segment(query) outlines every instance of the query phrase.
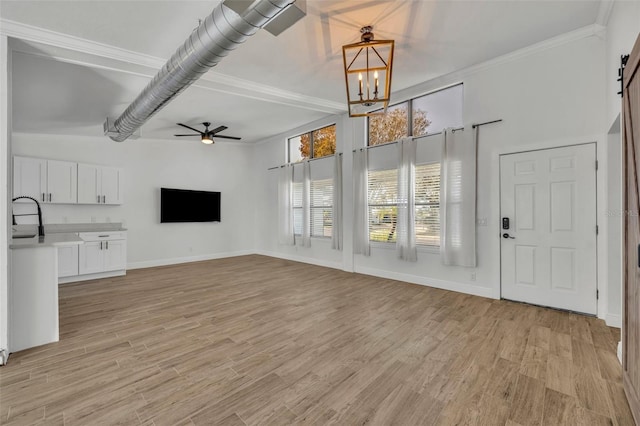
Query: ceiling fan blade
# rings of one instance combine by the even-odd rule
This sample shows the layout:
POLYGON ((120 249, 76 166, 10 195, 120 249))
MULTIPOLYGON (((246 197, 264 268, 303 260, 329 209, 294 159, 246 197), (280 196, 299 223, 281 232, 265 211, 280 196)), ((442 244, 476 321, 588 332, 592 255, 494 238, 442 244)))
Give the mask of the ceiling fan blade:
POLYGON ((209 133, 214 134, 222 131, 227 129, 228 127, 223 125, 209 131, 209 133))
POLYGON ((241 140, 241 138, 239 137, 228 136, 218 135, 214 135, 211 137, 216 138, 220 138, 236 140, 241 140))
POLYGON ((187 128, 196 132, 200 134, 202 134, 202 132, 194 128, 181 123, 176 123, 177 125, 187 128))
POLYGON ((175 134, 173 135, 178 137, 187 136, 196 136, 200 137, 203 135, 199 134, 175 134))

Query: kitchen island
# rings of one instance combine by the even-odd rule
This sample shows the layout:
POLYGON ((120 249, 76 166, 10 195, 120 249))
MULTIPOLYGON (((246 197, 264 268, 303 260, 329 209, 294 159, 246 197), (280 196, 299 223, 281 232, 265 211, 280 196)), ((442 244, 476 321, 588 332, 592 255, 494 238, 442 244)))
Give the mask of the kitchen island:
POLYGON ((85 242, 75 233, 50 233, 41 237, 35 236, 28 238, 12 238, 9 243, 11 268, 11 281, 8 289, 9 295, 9 335, 8 348, 10 353, 53 342, 59 341, 58 288, 58 247, 83 244, 85 242))

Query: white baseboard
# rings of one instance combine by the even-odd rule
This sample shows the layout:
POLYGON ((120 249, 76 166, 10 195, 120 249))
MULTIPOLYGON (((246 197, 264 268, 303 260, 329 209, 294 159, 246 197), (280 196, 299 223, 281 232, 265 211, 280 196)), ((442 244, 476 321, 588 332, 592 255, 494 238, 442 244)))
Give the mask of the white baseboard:
POLYGON ((617 356, 619 360, 619 361, 622 365, 622 343, 623 342, 619 341, 617 347, 617 356))
POLYGON ((58 278, 58 284, 62 284, 76 282, 98 279, 113 277, 118 276, 122 276, 126 275, 126 270, 120 270, 116 271, 104 272, 100 273, 88 274, 58 278))
POLYGON ((621 328, 622 324, 622 320, 621 315, 611 314, 606 314, 605 321, 608 326, 612 327, 621 328))
POLYGON ((261 250, 258 250, 253 253, 260 255, 283 259, 288 260, 320 266, 336 269, 343 270, 343 266, 342 262, 334 262, 330 261, 320 260, 314 258, 299 256, 290 255, 281 253, 261 250))
POLYGON ((412 283, 440 289, 479 296, 488 298, 495 299, 494 289, 490 288, 471 285, 455 282, 442 280, 426 277, 387 271, 373 268, 365 268, 355 266, 355 272, 357 273, 412 283))
POLYGON ((255 251, 251 250, 245 250, 243 251, 229 252, 209 254, 185 257, 164 259, 153 260, 136 262, 132 262, 127 265, 127 269, 138 269, 169 265, 194 262, 241 256, 255 254, 255 251))

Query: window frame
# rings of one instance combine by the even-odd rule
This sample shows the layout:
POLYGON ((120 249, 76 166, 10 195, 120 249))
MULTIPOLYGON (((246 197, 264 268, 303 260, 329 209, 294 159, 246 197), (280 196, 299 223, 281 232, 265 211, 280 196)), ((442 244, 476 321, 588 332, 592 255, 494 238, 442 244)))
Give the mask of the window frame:
MULTIPOLYGON (((416 96, 406 99, 388 106, 390 108, 407 103, 407 134, 403 137, 413 137, 413 105, 414 101, 439 92, 450 89, 457 86, 463 86, 463 94, 464 92, 464 82, 461 82, 453 84, 416 96)), ((369 115, 365 121, 365 147, 380 146, 396 141, 389 141, 374 145, 370 145, 370 128, 369 124, 370 118, 369 115)), ((374 113, 384 110, 382 108, 371 112, 374 113)), ((431 133, 427 133, 418 137, 429 135, 431 133)), ((464 99, 463 101, 463 112, 464 110, 464 99)))
POLYGON ((333 122, 333 123, 321 126, 322 127, 317 128, 294 135, 286 138, 286 160, 287 164, 295 164, 314 159, 321 158, 329 157, 329 155, 320 157, 314 157, 314 138, 313 136, 314 132, 327 128, 331 127, 335 127, 336 141, 336 145, 335 152, 331 155, 335 155, 337 151, 337 122, 333 122), (309 151, 310 155, 309 158, 299 160, 301 161, 293 162, 291 159, 291 140, 305 135, 309 135, 309 151))
MULTIPOLYGON (((367 188, 367 209, 369 216, 368 232, 369 238, 369 244, 375 247, 382 248, 392 249, 397 240, 389 241, 371 240, 371 227, 372 223, 370 215, 371 211, 371 207, 378 208, 393 207, 397 207, 397 192, 395 196, 396 202, 395 204, 369 204, 369 188, 367 188)), ((415 243, 419 252, 430 252, 435 253, 440 251, 440 241, 438 238, 438 245, 415 243)), ((439 213, 440 211, 440 198, 438 198, 438 203, 430 202, 414 202, 414 209, 419 206, 428 206, 430 207, 437 206, 439 213)), ((416 169, 421 166, 428 166, 436 164, 440 164, 436 161, 432 161, 416 164, 416 169)), ((397 169, 391 169, 369 170, 366 173, 377 172, 397 171, 397 169)), ((394 234, 397 239, 397 237, 395 230, 394 234)), ((440 218, 438 223, 440 226, 440 218)), ((397 222, 397 216, 396 218, 396 224, 397 222)))

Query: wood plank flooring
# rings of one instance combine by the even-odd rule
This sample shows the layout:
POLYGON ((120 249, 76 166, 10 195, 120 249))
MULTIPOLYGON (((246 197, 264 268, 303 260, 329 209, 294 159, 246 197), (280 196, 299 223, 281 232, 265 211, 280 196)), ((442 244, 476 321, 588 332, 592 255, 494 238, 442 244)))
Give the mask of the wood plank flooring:
POLYGON ((101 425, 284 425, 289 424, 470 425, 633 425, 633 421, 622 389, 621 368, 615 353, 620 330, 607 327, 602 320, 509 302, 493 300, 261 256, 234 258, 133 271, 122 277, 65 285, 60 288, 61 341, 11 355, 9 365, 0 368, 0 424, 101 425))

